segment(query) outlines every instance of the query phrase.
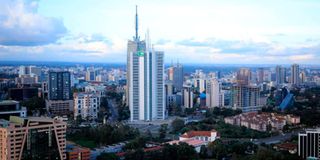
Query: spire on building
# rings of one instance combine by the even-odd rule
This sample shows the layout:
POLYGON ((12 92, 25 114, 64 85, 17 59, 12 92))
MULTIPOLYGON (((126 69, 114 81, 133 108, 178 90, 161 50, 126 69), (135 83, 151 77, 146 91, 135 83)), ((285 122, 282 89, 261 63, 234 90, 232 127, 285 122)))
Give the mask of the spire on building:
POLYGON ((135 35, 134 40, 137 40, 135 41, 139 40, 138 31, 138 8, 136 4, 136 10, 135 23, 135 35))

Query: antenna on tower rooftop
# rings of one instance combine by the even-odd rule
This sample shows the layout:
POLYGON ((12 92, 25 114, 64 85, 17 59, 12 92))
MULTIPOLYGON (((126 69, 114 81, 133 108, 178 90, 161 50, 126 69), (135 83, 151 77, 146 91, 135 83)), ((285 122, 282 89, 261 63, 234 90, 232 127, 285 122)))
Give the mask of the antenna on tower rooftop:
POLYGON ((135 40, 139 40, 138 31, 138 7, 136 4, 136 11, 135 24, 135 40))

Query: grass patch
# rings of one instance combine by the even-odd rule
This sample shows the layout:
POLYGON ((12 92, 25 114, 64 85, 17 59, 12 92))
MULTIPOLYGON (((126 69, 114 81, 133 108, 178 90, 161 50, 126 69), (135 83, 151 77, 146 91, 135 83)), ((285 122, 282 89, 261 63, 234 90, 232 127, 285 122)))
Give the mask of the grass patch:
POLYGON ((92 149, 97 147, 97 145, 94 141, 90 140, 86 140, 82 139, 80 140, 74 140, 73 142, 81 146, 86 147, 92 149))

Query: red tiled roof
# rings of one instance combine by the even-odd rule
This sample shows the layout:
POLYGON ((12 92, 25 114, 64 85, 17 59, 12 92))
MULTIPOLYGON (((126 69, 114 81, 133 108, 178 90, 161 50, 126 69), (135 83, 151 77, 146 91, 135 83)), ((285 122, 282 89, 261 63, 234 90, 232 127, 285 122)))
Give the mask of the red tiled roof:
POLYGON ((186 138, 190 138, 198 136, 204 136, 209 137, 211 136, 211 132, 217 132, 217 131, 213 129, 214 130, 208 131, 191 131, 187 132, 182 135, 181 136, 181 137, 186 138))

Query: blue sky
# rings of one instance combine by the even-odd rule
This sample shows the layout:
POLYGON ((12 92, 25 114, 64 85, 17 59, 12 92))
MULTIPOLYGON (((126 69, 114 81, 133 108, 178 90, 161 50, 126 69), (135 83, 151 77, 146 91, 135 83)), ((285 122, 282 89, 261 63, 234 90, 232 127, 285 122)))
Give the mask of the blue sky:
POLYGON ((139 6, 139 33, 142 39, 149 28, 152 42, 157 50, 165 51, 166 62, 179 61, 185 63, 229 64, 289 64, 293 63, 310 64, 319 64, 320 60, 320 1, 314 0, 234 0, 121 0, 2 0, 0 6, 0 60, 63 61, 96 62, 126 62, 126 43, 134 34, 134 20, 135 4, 139 6))

